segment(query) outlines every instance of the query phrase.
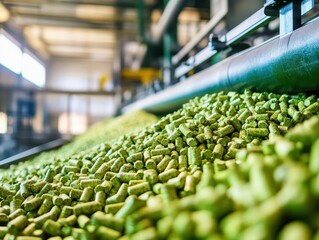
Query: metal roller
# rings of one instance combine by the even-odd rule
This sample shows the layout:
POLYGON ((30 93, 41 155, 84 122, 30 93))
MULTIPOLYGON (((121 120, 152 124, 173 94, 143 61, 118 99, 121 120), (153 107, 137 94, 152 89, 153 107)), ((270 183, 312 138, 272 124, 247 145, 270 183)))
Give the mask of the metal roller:
POLYGON ((318 19, 282 37, 278 37, 259 46, 252 48, 228 58, 223 61, 208 68, 184 81, 179 83, 160 92, 126 106, 122 110, 122 112, 128 112, 138 109, 142 109, 156 113, 162 113, 169 112, 180 107, 185 102, 194 97, 203 95, 207 93, 222 91, 242 91, 245 89, 251 89, 255 91, 268 91, 280 93, 294 93, 315 90, 319 90, 319 21, 318 19))

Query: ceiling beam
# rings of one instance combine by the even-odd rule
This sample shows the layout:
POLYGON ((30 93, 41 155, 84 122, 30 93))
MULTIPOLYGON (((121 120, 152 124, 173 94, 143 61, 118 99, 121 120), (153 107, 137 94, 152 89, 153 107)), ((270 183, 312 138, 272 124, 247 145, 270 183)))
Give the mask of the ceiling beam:
POLYGON ((75 5, 78 4, 92 5, 101 6, 113 6, 119 8, 131 8, 135 9, 136 5, 135 1, 129 0, 122 1, 116 0, 3 0, 3 3, 8 6, 36 6, 41 4, 50 3, 58 3, 75 5))
MULTIPOLYGON (((137 26, 136 25, 132 27, 119 29, 117 22, 111 23, 104 23, 94 22, 73 17, 65 17, 51 16, 27 14, 19 14, 17 15, 13 15, 11 19, 20 26, 36 25, 43 26, 55 26, 71 28, 82 28, 99 29, 110 30, 115 31, 119 33, 136 34, 137 30, 137 26)), ((122 25, 123 26, 126 24, 122 25)))

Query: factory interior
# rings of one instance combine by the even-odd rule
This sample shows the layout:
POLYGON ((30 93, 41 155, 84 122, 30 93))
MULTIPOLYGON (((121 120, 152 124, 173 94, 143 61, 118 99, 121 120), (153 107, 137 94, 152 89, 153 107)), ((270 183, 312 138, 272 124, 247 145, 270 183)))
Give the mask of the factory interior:
POLYGON ((0 239, 11 240, 84 240, 117 239, 125 240, 180 239, 238 240, 242 239, 319 240, 319 161, 319 0, 80 0, 0 0, 0 239))

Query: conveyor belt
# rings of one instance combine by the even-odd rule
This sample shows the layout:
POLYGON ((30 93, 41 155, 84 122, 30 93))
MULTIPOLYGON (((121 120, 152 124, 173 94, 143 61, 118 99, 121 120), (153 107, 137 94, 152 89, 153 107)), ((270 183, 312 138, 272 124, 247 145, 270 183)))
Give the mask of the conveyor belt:
POLYGON ((168 88, 156 94, 147 97, 124 107, 121 112, 128 112, 138 109, 142 109, 156 113, 162 113, 169 112, 179 107, 191 98, 209 93, 221 91, 241 91, 245 89, 251 89, 257 91, 269 91, 281 93, 294 93, 319 89, 319 20, 317 19, 285 36, 276 38, 259 46, 252 48, 228 58, 227 59, 200 72, 186 80, 168 88))

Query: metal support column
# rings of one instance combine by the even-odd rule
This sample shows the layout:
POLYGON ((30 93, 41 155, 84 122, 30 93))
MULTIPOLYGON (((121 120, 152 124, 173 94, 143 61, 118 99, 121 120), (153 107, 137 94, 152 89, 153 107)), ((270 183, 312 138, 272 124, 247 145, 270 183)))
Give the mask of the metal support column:
MULTIPOLYGON (((164 84, 165 86, 169 86, 172 82, 173 78, 173 73, 174 71, 172 63, 172 52, 173 46, 177 44, 177 16, 173 19, 172 20, 171 25, 168 30, 168 31, 164 33, 163 40, 163 78, 164 84)), ((169 0, 164 0, 164 6, 166 7, 169 2, 169 0)))

